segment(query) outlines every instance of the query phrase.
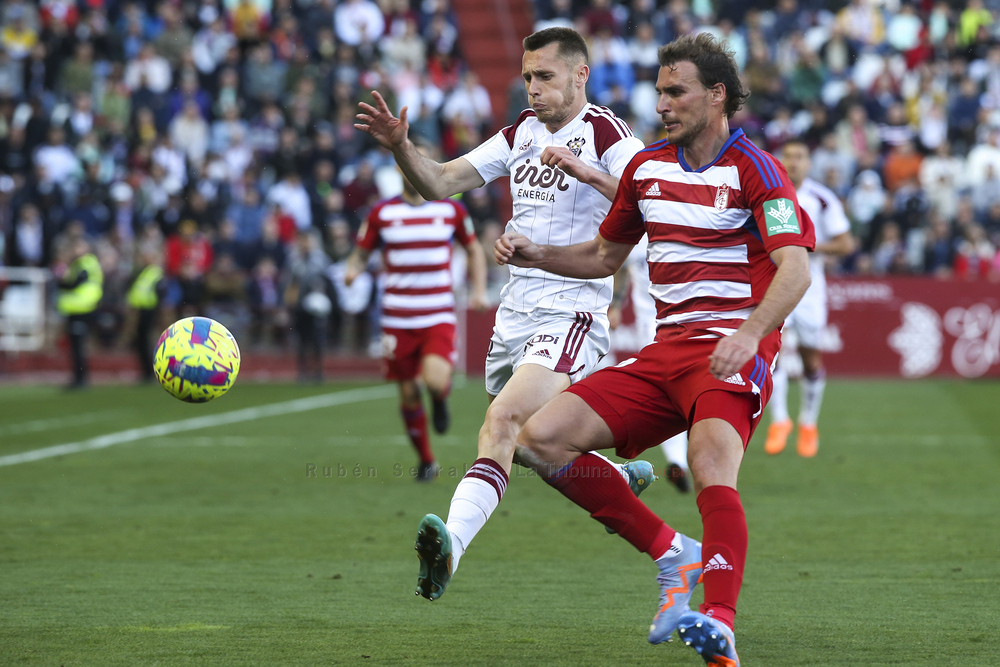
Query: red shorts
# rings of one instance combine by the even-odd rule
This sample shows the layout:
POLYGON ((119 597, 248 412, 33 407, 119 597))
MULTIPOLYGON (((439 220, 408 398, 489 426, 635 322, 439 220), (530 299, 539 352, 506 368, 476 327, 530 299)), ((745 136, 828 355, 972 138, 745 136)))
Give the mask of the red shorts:
POLYGON ((434 354, 442 357, 454 365, 456 361, 456 325, 451 323, 443 323, 431 327, 419 329, 383 329, 382 346, 384 365, 384 376, 390 380, 411 380, 417 378, 420 372, 422 359, 429 354, 434 354))
POLYGON ((720 338, 713 332, 672 327, 658 330, 656 342, 645 347, 635 356, 615 366, 598 371, 566 390, 579 396, 606 422, 613 434, 616 451, 622 457, 631 459, 668 438, 689 429, 692 424, 707 418, 720 418, 731 424, 741 436, 745 449, 758 423, 772 388, 770 366, 780 346, 780 333, 776 330, 761 341, 757 355, 736 374, 724 380, 716 380, 709 371, 709 357, 720 338))

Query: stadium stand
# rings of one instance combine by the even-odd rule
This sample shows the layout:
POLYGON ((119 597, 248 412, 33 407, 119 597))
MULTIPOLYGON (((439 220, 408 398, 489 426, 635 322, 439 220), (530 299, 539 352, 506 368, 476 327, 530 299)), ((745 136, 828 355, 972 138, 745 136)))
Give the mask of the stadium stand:
MULTIPOLYGON (((527 105, 519 75, 521 38, 535 28, 566 24, 583 32, 592 48, 591 98, 625 118, 647 144, 658 139, 655 107, 656 47, 681 34, 707 30, 727 42, 736 54, 753 95, 735 120, 757 144, 772 150, 791 137, 803 137, 813 150, 813 176, 842 196, 862 247, 831 270, 847 274, 918 274, 1000 281, 1000 1, 792 0, 769 2, 723 0, 515 0, 486 3, 466 0, 6 0, 0 13, 0 265, 60 270, 74 238, 85 235, 93 244, 106 275, 96 331, 105 347, 124 347, 120 327, 126 316, 125 296, 143 251, 159 251, 170 280, 164 299, 164 319, 194 311, 216 314, 249 348, 292 345, 284 331, 292 318, 296 237, 317 234, 331 311, 330 348, 366 351, 378 317, 377 290, 354 294, 337 279, 369 206, 398 187, 389 156, 353 127, 357 103, 378 88, 395 108, 408 105, 413 132, 440 145, 448 158, 463 154, 527 105)), ((486 244, 490 244, 505 220, 502 189, 483 188, 463 197, 486 244)))

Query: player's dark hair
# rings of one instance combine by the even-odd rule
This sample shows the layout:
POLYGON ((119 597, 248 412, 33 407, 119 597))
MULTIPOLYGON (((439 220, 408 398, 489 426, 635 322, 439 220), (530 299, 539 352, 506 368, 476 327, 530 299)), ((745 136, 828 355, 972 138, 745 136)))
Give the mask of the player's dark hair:
POLYGON ((707 32, 693 36, 689 35, 683 36, 661 47, 658 51, 658 60, 661 67, 667 67, 686 61, 695 65, 700 82, 707 88, 711 88, 721 83, 726 91, 725 112, 730 119, 743 105, 751 92, 744 87, 739 75, 739 69, 732 51, 725 44, 707 32))
POLYGON ((553 27, 538 31, 524 38, 523 46, 526 51, 536 51, 552 43, 559 43, 558 55, 565 60, 571 60, 575 57, 582 57, 585 64, 589 64, 589 52, 586 42, 580 33, 570 28, 560 27, 553 27))
POLYGON ((808 143, 803 139, 799 137, 795 137, 785 140, 780 147, 779 152, 783 153, 786 148, 790 146, 801 146, 806 149, 807 153, 811 153, 808 143))

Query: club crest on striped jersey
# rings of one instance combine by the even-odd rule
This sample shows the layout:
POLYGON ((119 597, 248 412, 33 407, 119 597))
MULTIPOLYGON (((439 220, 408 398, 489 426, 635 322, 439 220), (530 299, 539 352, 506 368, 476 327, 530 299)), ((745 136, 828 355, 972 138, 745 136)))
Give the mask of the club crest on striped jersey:
POLYGON ((715 199, 714 205, 717 211, 722 211, 727 209, 730 189, 729 185, 724 183, 719 186, 715 199))
POLYGON ((568 141, 566 145, 573 154, 578 157, 582 154, 583 147, 586 142, 585 137, 575 137, 568 141))

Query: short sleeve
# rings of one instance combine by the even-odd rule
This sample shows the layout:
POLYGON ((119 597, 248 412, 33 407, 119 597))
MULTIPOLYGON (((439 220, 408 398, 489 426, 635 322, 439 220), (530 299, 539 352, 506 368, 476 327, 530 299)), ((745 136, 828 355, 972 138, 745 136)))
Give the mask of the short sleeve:
POLYGON ((379 205, 374 207, 360 227, 357 238, 357 246, 363 250, 371 252, 379 245, 380 239, 380 213, 383 206, 379 205))
POLYGON ((811 250, 815 248, 815 232, 812 221, 799 205, 795 188, 782 165, 770 155, 756 149, 756 153, 751 154, 753 166, 741 169, 740 174, 746 205, 751 211, 764 247, 769 253, 778 248, 791 245, 803 246, 811 250))
POLYGON ((491 138, 465 155, 464 158, 470 162, 487 184, 498 178, 509 175, 508 160, 511 153, 511 149, 503 129, 491 138))
POLYGON ((476 236, 472 220, 465 206, 461 202, 455 201, 451 201, 455 208, 455 226, 456 230, 455 237, 463 247, 470 245, 476 241, 476 236))
POLYGON ((629 136, 621 139, 610 146, 604 153, 602 157, 602 162, 610 175, 620 178, 628 164, 636 154, 644 148, 643 142, 639 139, 633 136, 629 136))
POLYGON ((607 240, 615 243, 634 244, 638 243, 646 232, 643 217, 638 205, 638 199, 636 193, 634 175, 637 164, 633 163, 628 165, 620 178, 617 191, 608 214, 599 229, 600 235, 607 240))

